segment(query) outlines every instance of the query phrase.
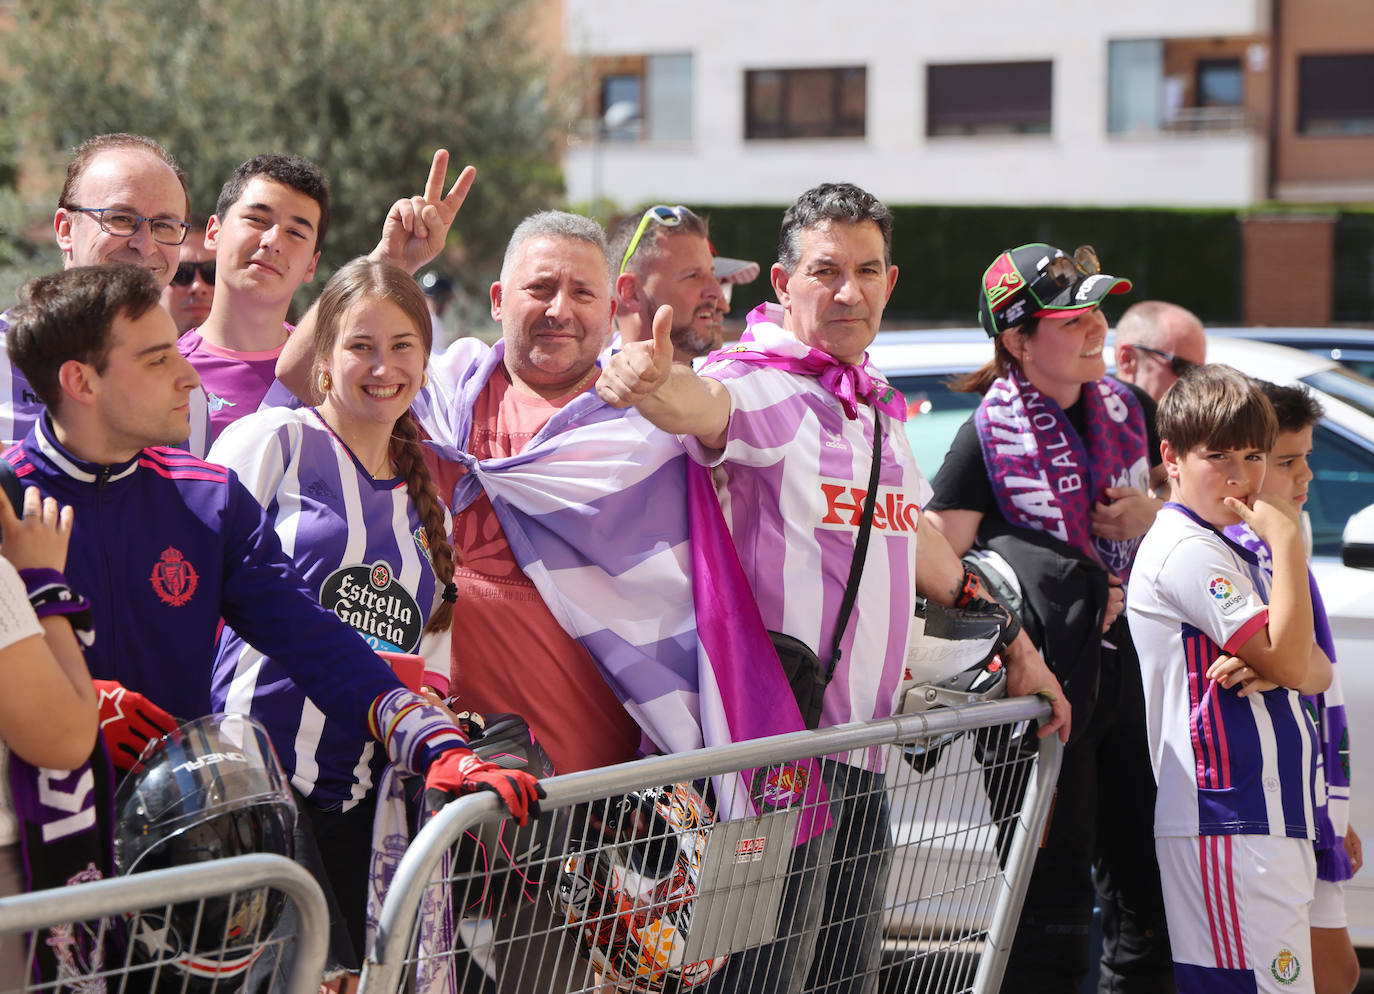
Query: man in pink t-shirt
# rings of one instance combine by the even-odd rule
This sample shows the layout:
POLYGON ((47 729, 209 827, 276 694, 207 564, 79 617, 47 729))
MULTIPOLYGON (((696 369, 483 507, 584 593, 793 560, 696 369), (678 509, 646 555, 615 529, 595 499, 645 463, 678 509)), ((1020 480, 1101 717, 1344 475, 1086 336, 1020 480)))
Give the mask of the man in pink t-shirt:
POLYGON ((301 156, 259 155, 238 166, 222 189, 205 234, 205 246, 215 252, 216 289, 209 315, 200 326, 183 334, 177 348, 199 372, 209 401, 213 440, 225 427, 267 403, 285 402, 289 396, 283 388, 268 399, 276 380, 275 365, 293 327, 285 322, 294 293, 313 278, 329 221, 329 187, 320 169, 301 156))
MULTIPOLYGON (((458 587, 454 624, 464 637, 454 640, 452 678, 462 706, 479 711, 516 711, 528 721, 561 774, 635 759, 642 739, 639 726, 620 703, 586 648, 562 628, 529 578, 521 570, 488 498, 484 493, 454 515, 455 582, 458 587)), ((502 355, 474 402, 466 438, 453 440, 478 460, 518 455, 559 410, 589 389, 598 371, 596 360, 608 337, 614 308, 603 233, 594 221, 568 214, 545 212, 523 221, 511 238, 498 282, 491 286, 491 314, 502 325, 502 355)), ((454 463, 440 462, 436 476, 440 492, 449 495, 463 470, 454 463)), ((442 362, 435 360, 430 377, 443 380, 442 362)))

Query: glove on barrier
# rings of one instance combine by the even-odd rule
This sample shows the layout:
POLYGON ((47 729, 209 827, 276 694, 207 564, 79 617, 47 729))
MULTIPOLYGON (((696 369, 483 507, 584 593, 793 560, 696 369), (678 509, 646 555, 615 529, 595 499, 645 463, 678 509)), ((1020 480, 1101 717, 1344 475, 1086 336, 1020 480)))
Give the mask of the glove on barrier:
POLYGON ((135 765, 146 744, 176 729, 178 722, 172 716, 142 695, 125 687, 116 681, 106 680, 93 680, 99 695, 100 729, 116 770, 127 771, 135 765))
POLYGON ((430 812, 436 811, 457 796, 481 789, 494 791, 521 826, 525 826, 531 813, 538 817, 538 799, 544 796, 543 789, 534 777, 522 771, 506 769, 482 760, 468 749, 458 748, 447 751, 431 764, 426 774, 425 805, 430 812))

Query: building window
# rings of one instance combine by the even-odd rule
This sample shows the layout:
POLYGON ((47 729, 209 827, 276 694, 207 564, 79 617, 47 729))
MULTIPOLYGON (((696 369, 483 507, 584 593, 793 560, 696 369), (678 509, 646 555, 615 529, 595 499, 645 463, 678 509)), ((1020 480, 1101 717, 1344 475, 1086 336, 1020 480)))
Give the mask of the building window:
POLYGON ((690 141, 692 137, 692 92, 693 70, 691 54, 667 54, 659 55, 597 58, 593 64, 599 87, 588 113, 602 141, 690 141))
POLYGON ((1246 61, 1253 67, 1267 59, 1267 46, 1251 37, 1226 37, 1113 40, 1108 45, 1108 131, 1112 134, 1174 132, 1238 132, 1247 129, 1246 100, 1246 61))
POLYGON ((1332 136, 1355 135, 1366 136, 1374 134, 1374 53, 1368 54, 1308 55, 1299 57, 1298 118, 1298 132, 1306 136, 1332 136))
POLYGON ((863 66, 837 68, 746 70, 746 113, 745 136, 749 139, 864 137, 866 122, 866 70, 863 66))
POLYGON ((1196 66, 1197 107, 1239 107, 1243 105, 1243 76, 1240 58, 1198 59, 1196 66))
POLYGON ((936 65, 928 65, 926 75, 927 135, 934 137, 956 135, 994 134, 1049 134, 1051 126, 1052 62, 1046 61, 936 65))

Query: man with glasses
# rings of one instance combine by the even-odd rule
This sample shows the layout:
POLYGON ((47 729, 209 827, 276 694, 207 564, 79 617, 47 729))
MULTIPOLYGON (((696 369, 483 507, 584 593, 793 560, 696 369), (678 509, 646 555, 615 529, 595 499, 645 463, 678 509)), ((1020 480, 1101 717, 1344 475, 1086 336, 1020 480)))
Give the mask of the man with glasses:
POLYGON ((223 187, 205 235, 206 248, 214 251, 217 288, 209 314, 202 324, 183 335, 177 347, 199 372, 210 402, 211 442, 232 422, 263 407, 290 402, 289 390, 276 385, 276 363, 294 327, 286 321, 293 297, 301 285, 312 280, 329 223, 329 187, 317 165, 295 155, 258 155, 239 166, 223 187))
MULTIPOLYGON (((75 147, 54 215, 54 230, 65 268, 118 261, 135 263, 149 270, 160 287, 166 287, 176 272, 180 250, 188 231, 189 201, 184 174, 161 144, 144 136, 122 133, 96 135, 75 147)), ((44 406, 21 372, 12 366, 4 346, 8 327, 5 313, 0 315, 0 441, 7 445, 24 437, 44 406)), ((197 390, 192 394, 192 451, 204 455, 205 395, 197 390)))
POLYGON ((715 273, 706 220, 683 206, 656 205, 623 220, 612 233, 610 240, 611 257, 620 267, 614 286, 618 303, 617 322, 623 342, 648 339, 653 317, 661 305, 671 305, 674 316, 671 332, 675 362, 687 363, 722 346, 723 326, 718 317, 724 296, 715 273))
POLYGON ((1158 300, 1148 300, 1133 304, 1118 320, 1115 333, 1116 376, 1122 381, 1136 386, 1158 402, 1170 386, 1189 368, 1206 363, 1206 339, 1202 323, 1194 314, 1180 306, 1158 300))
POLYGON ((209 314, 214 293, 215 269, 215 253, 204 245, 208 215, 193 212, 189 219, 190 228, 187 237, 180 247, 179 261, 170 282, 162 291, 162 305, 171 315, 181 335, 202 323, 209 314))

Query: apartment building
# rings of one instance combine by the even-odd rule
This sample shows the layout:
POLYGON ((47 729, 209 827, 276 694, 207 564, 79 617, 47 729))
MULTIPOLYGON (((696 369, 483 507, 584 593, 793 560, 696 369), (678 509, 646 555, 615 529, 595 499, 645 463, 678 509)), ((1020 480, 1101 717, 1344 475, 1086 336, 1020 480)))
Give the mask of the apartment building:
POLYGON ((896 203, 1236 206, 1279 200, 1295 203, 1374 203, 1374 5, 1367 0, 1168 0, 1153 4, 1102 5, 1073 0, 968 0, 955 6, 908 0, 872 0, 858 8, 806 0, 701 0, 689 6, 657 0, 563 0, 565 45, 582 66, 586 110, 564 159, 570 201, 607 197, 625 205, 666 197, 701 203, 781 203, 821 177, 845 177, 896 203))

